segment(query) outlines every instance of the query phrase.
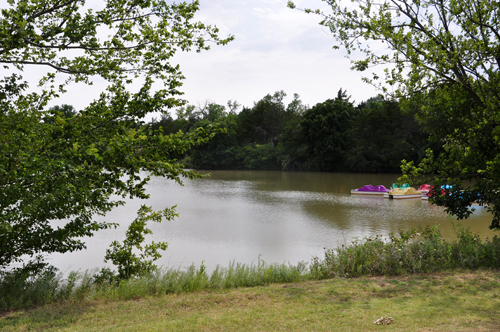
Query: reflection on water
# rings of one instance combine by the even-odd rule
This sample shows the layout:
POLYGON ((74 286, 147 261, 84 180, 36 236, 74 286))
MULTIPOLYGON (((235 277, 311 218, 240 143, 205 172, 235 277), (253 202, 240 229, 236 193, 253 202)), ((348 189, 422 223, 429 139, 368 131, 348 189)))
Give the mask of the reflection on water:
MULTIPOLYGON (((87 240, 89 250, 63 255, 57 254, 50 256, 51 262, 62 270, 88 269, 104 266, 103 258, 110 243, 116 239, 123 240, 126 229, 141 204, 147 204, 159 209, 176 205, 180 216, 175 221, 149 225, 154 232, 153 241, 169 241, 169 248, 157 264, 170 267, 183 267, 191 264, 200 265, 203 261, 210 269, 217 265, 226 266, 233 260, 242 263, 254 263, 260 255, 267 262, 288 262, 308 261, 315 255, 322 256, 324 247, 335 247, 352 239, 410 229, 414 227, 439 225, 446 237, 453 238, 452 219, 445 214, 441 208, 421 200, 390 200, 377 197, 350 196, 350 190, 368 184, 389 186, 398 178, 397 174, 304 173, 243 171, 213 171, 212 177, 186 182, 184 188, 164 178, 153 178, 148 188, 151 197, 147 202, 134 200, 113 211, 103 220, 120 223, 119 229, 102 231, 87 240)), ((485 208, 477 206, 472 218, 460 222, 482 237, 494 235, 488 228, 492 218, 485 208)))

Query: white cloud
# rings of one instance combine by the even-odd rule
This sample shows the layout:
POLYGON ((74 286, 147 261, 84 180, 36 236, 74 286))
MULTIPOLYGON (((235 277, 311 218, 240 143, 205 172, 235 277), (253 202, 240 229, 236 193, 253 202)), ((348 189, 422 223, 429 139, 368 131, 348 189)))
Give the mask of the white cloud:
MULTIPOLYGON (((374 88, 362 82, 360 74, 349 69, 351 65, 343 51, 333 50, 334 40, 327 29, 319 25, 320 17, 287 8, 285 0, 200 0, 200 11, 196 14, 195 19, 218 27, 222 37, 233 33, 237 39, 226 46, 213 45, 211 51, 198 53, 179 53, 173 58, 172 63, 179 63, 186 79, 181 90, 185 92, 183 98, 194 104, 210 100, 224 105, 228 99, 236 100, 246 106, 250 106, 267 94, 280 90, 287 92, 290 100, 293 93, 299 93, 303 102, 312 106, 329 98, 334 98, 340 88, 345 89, 358 102, 365 100, 377 94, 374 88)), ((104 89, 103 82, 96 80, 94 86, 87 87, 82 84, 70 86, 67 94, 55 102, 58 104, 66 103, 74 105, 78 109, 84 107, 104 89)), ((296 1, 297 5, 302 7, 307 6, 312 1, 296 1)), ((316 6, 324 6, 323 2, 316 0, 316 6)))
POLYGON ((294 92, 299 93, 305 103, 312 105, 335 97, 340 88, 345 90, 359 102, 377 94, 374 88, 361 82, 361 75, 350 70, 350 61, 345 58, 345 52, 331 49, 335 42, 327 30, 318 24, 319 17, 286 8, 286 1, 277 1, 269 0, 232 2, 228 9, 224 5, 228 1, 216 0, 202 2, 200 16, 219 26, 218 20, 224 23, 237 39, 225 47, 215 46, 208 53, 194 54, 183 54, 176 57, 186 77, 183 89, 186 93, 185 98, 194 104, 208 99, 223 104, 229 99, 235 99, 246 106, 251 106, 265 95, 282 89, 291 97, 294 92))

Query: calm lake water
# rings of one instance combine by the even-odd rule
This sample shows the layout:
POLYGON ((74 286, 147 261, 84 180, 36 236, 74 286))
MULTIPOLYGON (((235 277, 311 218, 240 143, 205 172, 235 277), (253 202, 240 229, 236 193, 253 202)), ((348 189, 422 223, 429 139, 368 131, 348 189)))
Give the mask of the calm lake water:
POLYGON ((477 206, 472 218, 460 222, 447 216, 443 209, 420 199, 403 201, 361 196, 351 197, 350 190, 368 184, 389 186, 396 181, 398 174, 315 173, 253 171, 211 171, 211 177, 192 181, 186 180, 184 187, 164 178, 153 178, 147 188, 152 198, 146 201, 134 200, 108 214, 103 220, 121 224, 117 229, 100 231, 93 237, 86 239, 88 250, 66 254, 52 254, 48 261, 64 272, 98 268, 110 265, 103 262, 106 250, 113 240, 123 241, 127 227, 135 217, 137 210, 142 203, 160 209, 176 205, 180 216, 173 221, 165 221, 160 224, 152 223, 150 227, 154 233, 148 240, 169 242, 169 248, 157 262, 158 266, 183 268, 194 263, 197 267, 203 262, 210 270, 219 265, 226 267, 233 260, 238 263, 256 263, 259 257, 269 263, 310 261, 313 256, 322 257, 325 248, 332 248, 355 239, 409 229, 421 225, 438 225, 447 238, 454 238, 452 221, 469 227, 483 238, 496 234, 488 229, 492 218, 485 208, 477 206))

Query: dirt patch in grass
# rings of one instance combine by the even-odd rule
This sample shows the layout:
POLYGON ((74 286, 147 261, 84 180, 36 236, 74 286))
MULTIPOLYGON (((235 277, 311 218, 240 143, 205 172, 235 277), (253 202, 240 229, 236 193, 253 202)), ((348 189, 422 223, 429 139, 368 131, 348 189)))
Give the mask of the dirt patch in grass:
POLYGON ((0 312, 0 319, 6 318, 7 317, 11 315, 12 314, 14 313, 11 311, 3 311, 5 312, 0 312))

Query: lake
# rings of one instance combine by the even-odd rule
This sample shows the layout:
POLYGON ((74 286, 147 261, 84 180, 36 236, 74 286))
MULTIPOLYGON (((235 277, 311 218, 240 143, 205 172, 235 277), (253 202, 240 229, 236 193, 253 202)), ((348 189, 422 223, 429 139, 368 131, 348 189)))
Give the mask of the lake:
MULTIPOLYGON (((378 197, 350 196, 350 190, 367 184, 391 186, 399 174, 371 174, 258 171, 211 171, 211 177, 184 182, 185 186, 181 187, 173 181, 162 178, 152 178, 146 189, 151 196, 150 200, 129 200, 125 206, 117 208, 100 220, 119 223, 120 227, 99 232, 93 237, 86 239, 88 249, 80 252, 49 255, 48 261, 65 273, 70 271, 92 269, 111 265, 103 262, 106 250, 113 240, 123 241, 127 227, 135 217, 137 210, 142 203, 160 209, 176 205, 180 216, 173 221, 165 221, 160 224, 153 223, 149 225, 154 234, 148 237, 149 241, 167 241, 170 247, 156 264, 165 267, 183 268, 192 264, 199 266, 203 262, 210 270, 219 265, 226 267, 232 261, 249 264, 256 263, 259 257, 269 263, 274 263, 310 261, 313 256, 323 257, 324 248, 333 248, 358 238, 380 234, 385 237, 391 232, 410 229, 418 226, 439 225, 446 238, 454 238, 453 221, 469 227, 483 238, 495 234, 488 229, 493 216, 483 207, 475 206, 476 210, 469 220, 457 221, 446 214, 443 209, 421 199, 403 200, 391 200, 378 197)), ((203 175, 209 172, 200 171, 203 175)))

